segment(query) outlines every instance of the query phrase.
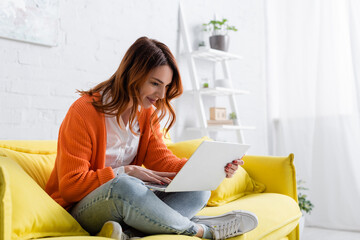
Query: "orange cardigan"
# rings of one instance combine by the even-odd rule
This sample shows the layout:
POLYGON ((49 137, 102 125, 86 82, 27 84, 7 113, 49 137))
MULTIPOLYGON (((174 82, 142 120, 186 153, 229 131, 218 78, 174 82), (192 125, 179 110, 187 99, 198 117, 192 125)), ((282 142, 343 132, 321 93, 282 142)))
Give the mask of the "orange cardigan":
MULTIPOLYGON (((68 112, 60 127, 58 140, 57 155, 54 168, 48 181, 45 190, 55 201, 68 210, 77 202, 101 185, 114 178, 114 175, 111 167, 105 167, 106 140, 107 138, 106 131, 105 118, 104 114, 97 111, 91 104, 93 97, 84 95, 73 103, 68 112)), ((150 117, 154 110, 150 108, 148 109, 142 109, 138 114, 138 118, 140 130, 140 140, 137 155, 131 164, 138 165, 144 165, 146 168, 158 171, 178 172, 186 162, 186 159, 179 159, 168 150, 162 139, 159 123, 154 129, 159 138, 155 138, 150 128, 150 117)))

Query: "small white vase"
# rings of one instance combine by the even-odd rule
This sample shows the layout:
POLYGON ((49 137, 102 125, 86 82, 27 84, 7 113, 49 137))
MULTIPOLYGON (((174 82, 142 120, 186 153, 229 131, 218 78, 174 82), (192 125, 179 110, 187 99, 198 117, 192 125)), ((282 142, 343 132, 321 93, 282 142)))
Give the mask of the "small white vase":
POLYGON ((215 87, 220 87, 229 88, 230 86, 229 80, 225 79, 217 79, 219 80, 215 80, 215 87))

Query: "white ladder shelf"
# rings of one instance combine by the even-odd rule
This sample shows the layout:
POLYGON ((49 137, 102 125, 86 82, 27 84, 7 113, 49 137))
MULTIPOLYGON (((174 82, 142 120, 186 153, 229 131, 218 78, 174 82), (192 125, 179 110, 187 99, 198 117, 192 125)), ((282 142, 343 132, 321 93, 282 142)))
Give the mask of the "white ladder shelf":
POLYGON ((201 131, 202 135, 209 135, 209 132, 216 131, 231 131, 236 132, 238 141, 240 143, 245 143, 243 132, 243 130, 252 130, 256 127, 242 126, 240 120, 240 116, 237 105, 235 96, 238 95, 249 94, 249 91, 235 89, 233 88, 229 68, 227 61, 243 59, 242 57, 237 55, 222 51, 213 49, 206 49, 193 51, 190 43, 185 20, 182 8, 180 3, 179 7, 180 27, 180 33, 183 40, 184 47, 189 69, 192 87, 192 90, 184 91, 184 94, 194 94, 195 104, 197 108, 198 118, 200 122, 200 128, 191 127, 186 129, 192 131, 201 131), (234 125, 208 125, 205 112, 202 96, 228 96, 230 105, 231 111, 235 113, 237 117, 234 122, 234 125), (198 77, 195 59, 201 59, 209 61, 222 63, 221 65, 223 72, 224 78, 227 82, 228 87, 201 88, 198 77))

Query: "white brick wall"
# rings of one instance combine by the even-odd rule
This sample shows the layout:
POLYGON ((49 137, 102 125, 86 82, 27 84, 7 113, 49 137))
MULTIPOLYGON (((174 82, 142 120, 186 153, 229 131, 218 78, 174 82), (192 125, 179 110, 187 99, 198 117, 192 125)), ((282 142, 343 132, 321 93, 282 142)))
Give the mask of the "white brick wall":
MULTIPOLYGON (((176 55, 178 20, 178 8, 179 0, 172 1, 164 0, 134 0, 130 1, 122 0, 93 1, 83 0, 75 1, 61 0, 59 8, 59 24, 58 47, 47 47, 0 38, 0 139, 56 139, 59 127, 71 103, 77 98, 76 89, 87 89, 110 77, 117 68, 123 55, 129 46, 140 36, 146 36, 157 39, 167 44, 176 55)), ((263 83, 261 66, 263 54, 262 44, 263 20, 263 0, 250 1, 242 0, 226 0, 222 1, 208 0, 182 0, 183 5, 187 19, 191 40, 196 47, 199 37, 196 32, 200 24, 211 19, 216 11, 219 17, 226 16, 233 24, 238 26, 239 32, 232 35, 231 50, 239 54, 245 55, 244 65, 241 66, 242 72, 235 76, 253 86, 257 86, 263 83)), ((250 141, 255 142, 260 139, 266 139, 265 119, 263 117, 266 110, 265 102, 261 99, 248 103, 256 109, 260 109, 258 114, 252 113, 248 116, 249 121, 254 120, 261 125, 257 131, 248 134, 250 141)), ((260 141, 259 153, 266 151, 266 142, 260 141)), ((184 83, 185 87, 190 84, 185 70, 184 83)), ((265 95, 263 88, 254 93, 260 96, 265 95)), ((178 116, 180 125, 182 116, 178 116)))

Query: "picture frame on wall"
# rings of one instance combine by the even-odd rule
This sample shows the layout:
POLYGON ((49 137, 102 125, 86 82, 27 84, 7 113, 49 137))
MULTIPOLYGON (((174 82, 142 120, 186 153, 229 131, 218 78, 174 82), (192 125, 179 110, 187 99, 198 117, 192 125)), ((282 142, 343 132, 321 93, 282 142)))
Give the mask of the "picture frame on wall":
POLYGON ((58 33, 59 15, 58 11, 59 7, 59 0, 2 0, 0 3, 0 37, 9 39, 37 44, 52 47, 57 46, 58 40, 58 33))

